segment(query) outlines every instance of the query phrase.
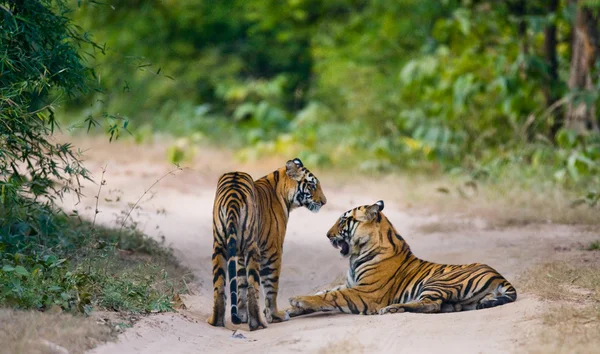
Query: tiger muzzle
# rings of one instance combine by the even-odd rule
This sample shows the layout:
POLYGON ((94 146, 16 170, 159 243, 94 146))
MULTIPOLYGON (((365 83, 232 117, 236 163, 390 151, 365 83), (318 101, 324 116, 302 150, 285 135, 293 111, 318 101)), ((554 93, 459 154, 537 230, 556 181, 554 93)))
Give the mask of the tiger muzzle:
POLYGON ((340 253, 343 257, 348 255, 350 250, 350 246, 346 239, 342 236, 337 233, 334 233, 330 230, 327 235, 327 236, 334 247, 335 249, 340 248, 340 253))
POLYGON ((308 203, 307 207, 311 212, 315 213, 319 212, 320 209, 324 204, 325 203, 311 202, 309 203, 308 203))

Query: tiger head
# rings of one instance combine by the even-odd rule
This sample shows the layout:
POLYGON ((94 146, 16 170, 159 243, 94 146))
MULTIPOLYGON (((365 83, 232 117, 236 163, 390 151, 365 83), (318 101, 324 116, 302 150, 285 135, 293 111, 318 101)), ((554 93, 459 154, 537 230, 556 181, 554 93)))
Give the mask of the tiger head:
POLYGON ((292 180, 296 182, 290 190, 291 195, 288 196, 292 202, 293 207, 299 207, 303 206, 315 213, 319 211, 322 206, 326 204, 327 200, 322 190, 319 180, 305 167, 300 159, 297 158, 287 161, 285 171, 287 176, 292 180))
POLYGON ((371 235, 378 233, 378 229, 383 216, 382 212, 385 203, 381 200, 372 205, 366 205, 354 208, 344 213, 331 228, 327 233, 327 237, 335 248, 340 248, 340 254, 345 257, 354 254, 358 254, 365 245, 370 242, 376 242, 376 238, 371 239, 371 235))

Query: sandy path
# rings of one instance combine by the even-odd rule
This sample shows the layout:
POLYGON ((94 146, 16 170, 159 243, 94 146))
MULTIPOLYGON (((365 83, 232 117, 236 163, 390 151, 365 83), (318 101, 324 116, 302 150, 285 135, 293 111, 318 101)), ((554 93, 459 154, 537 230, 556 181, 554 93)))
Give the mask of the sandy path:
MULTIPOLYGON (((411 353, 420 352, 501 353, 521 351, 540 322, 538 318, 544 305, 528 294, 521 292, 516 303, 487 310, 435 315, 404 314, 381 316, 362 316, 337 314, 315 315, 298 318, 285 323, 273 324, 266 330, 249 332, 243 327, 239 327, 245 338, 231 338, 232 330, 238 328, 228 323, 227 329, 210 327, 205 321, 212 307, 211 258, 212 243, 211 228, 211 214, 215 183, 220 173, 234 169, 245 170, 258 177, 270 172, 283 162, 262 162, 260 166, 236 166, 227 154, 209 150, 189 164, 192 168, 168 177, 153 191, 153 198, 142 202, 143 212, 133 214, 151 236, 163 235, 183 264, 192 270, 197 280, 194 293, 184 299, 189 308, 180 314, 164 314, 147 317, 121 335, 117 343, 109 343, 95 349, 92 353, 182 353, 227 352, 380 352, 411 353)), ((529 265, 540 260, 557 246, 571 244, 576 228, 553 225, 532 225, 519 228, 491 229, 481 220, 465 222, 460 231, 423 232, 424 226, 455 221, 445 217, 411 213, 398 208, 399 203, 386 199, 384 195, 372 195, 364 185, 336 185, 332 178, 322 178, 323 187, 330 203, 317 214, 298 209, 291 214, 285 246, 279 301, 280 307, 287 307, 287 299, 292 295, 308 294, 320 289, 345 273, 348 263, 325 239, 325 232, 342 212, 352 207, 382 199, 386 200, 386 214, 411 246, 414 253, 422 258, 441 263, 460 263, 485 262, 504 274, 519 290, 518 275, 529 265)), ((114 223, 115 214, 126 208, 126 203, 135 201, 147 187, 171 168, 166 164, 161 147, 137 147, 122 143, 108 146, 91 141, 78 144, 88 149, 86 165, 99 180, 101 166, 108 165, 103 197, 109 197, 119 190, 122 197, 119 203, 101 202, 98 222, 114 223)), ((82 215, 91 215, 97 186, 89 185, 85 190, 88 197, 75 206, 75 200, 65 200, 65 207, 79 210, 82 215)))

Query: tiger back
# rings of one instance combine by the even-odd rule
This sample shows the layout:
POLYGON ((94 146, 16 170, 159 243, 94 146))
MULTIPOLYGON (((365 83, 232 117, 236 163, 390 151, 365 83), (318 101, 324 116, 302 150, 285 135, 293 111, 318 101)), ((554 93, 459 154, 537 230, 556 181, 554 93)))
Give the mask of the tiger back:
POLYGON ((291 308, 288 313, 293 316, 320 311, 339 310, 346 313, 363 314, 381 314, 407 312, 431 313, 460 311, 486 308, 502 305, 516 300, 517 296, 516 290, 505 278, 492 268, 484 264, 448 265, 432 263, 418 258, 411 251, 409 246, 395 229, 382 212, 384 205, 383 200, 372 205, 362 206, 348 211, 341 216, 326 235, 334 247, 339 248, 342 255, 349 258, 350 266, 345 284, 332 289, 323 291, 311 296, 298 296, 290 299, 291 308))
POLYGON ((213 326, 225 326, 225 282, 228 277, 231 297, 231 320, 235 324, 248 322, 251 331, 266 326, 268 322, 277 322, 289 319, 286 312, 278 310, 276 301, 282 260, 283 244, 290 210, 303 206, 316 213, 327 202, 318 180, 297 158, 287 162, 285 166, 255 181, 247 173, 239 172, 228 173, 219 178, 213 211, 213 254, 212 258, 214 298, 213 314, 207 321, 213 326), (265 309, 266 321, 261 317, 258 299, 261 284, 265 291, 265 309))

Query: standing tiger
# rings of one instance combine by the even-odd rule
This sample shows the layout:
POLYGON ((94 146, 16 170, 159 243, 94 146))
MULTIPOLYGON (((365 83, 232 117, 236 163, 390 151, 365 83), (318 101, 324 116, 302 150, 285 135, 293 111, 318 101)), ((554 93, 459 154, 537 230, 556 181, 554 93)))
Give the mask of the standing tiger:
POLYGON ((213 211, 213 235, 214 239, 212 260, 214 295, 213 315, 208 319, 208 323, 214 326, 224 326, 226 298, 225 290, 226 270, 226 262, 231 296, 231 317, 234 324, 248 322, 250 330, 268 327, 261 315, 258 302, 261 279, 265 294, 265 315, 268 322, 278 322, 290 319, 285 311, 279 311, 277 307, 277 297, 284 238, 290 210, 303 206, 316 213, 326 202, 326 198, 316 177, 297 158, 286 162, 285 166, 255 181, 248 173, 234 172, 224 174, 218 182, 213 211))
POLYGON ((320 311, 338 310, 345 313, 362 314, 381 314, 407 312, 434 313, 479 309, 492 307, 515 301, 517 297, 516 289, 495 270, 485 264, 453 265, 437 264, 422 260, 413 255, 408 245, 381 211, 385 208, 382 200, 372 205, 358 207, 344 213, 326 234, 335 248, 341 247, 340 253, 351 258, 346 284, 330 290, 323 291, 311 296, 301 296, 290 298, 289 315, 294 316, 320 311))

